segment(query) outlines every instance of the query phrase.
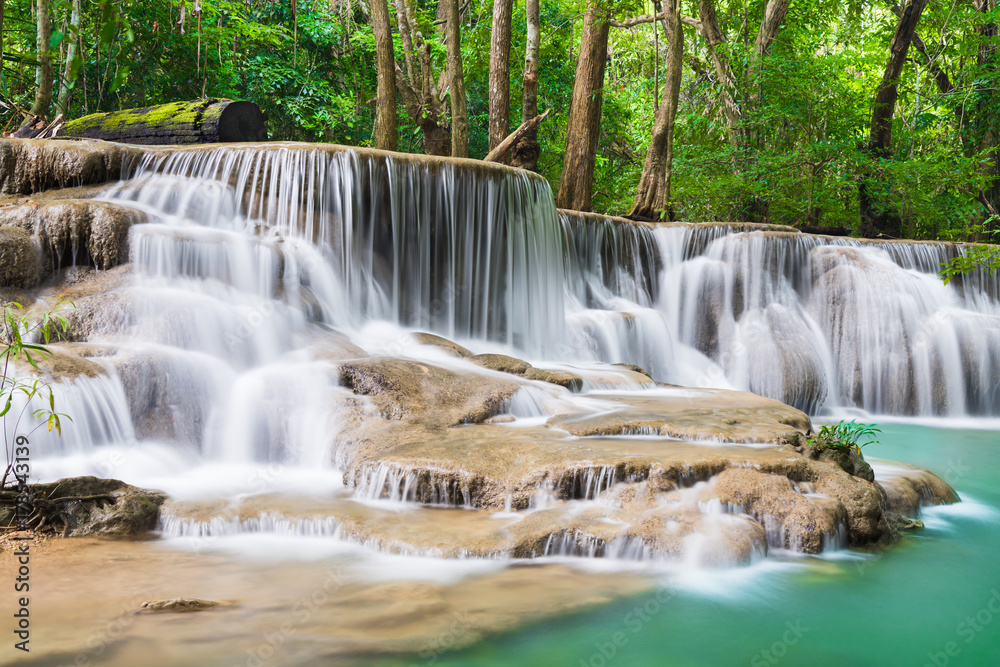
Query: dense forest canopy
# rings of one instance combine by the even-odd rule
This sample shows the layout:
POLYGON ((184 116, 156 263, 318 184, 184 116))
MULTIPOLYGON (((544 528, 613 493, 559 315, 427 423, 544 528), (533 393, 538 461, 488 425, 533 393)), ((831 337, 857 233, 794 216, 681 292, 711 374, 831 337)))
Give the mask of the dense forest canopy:
POLYGON ((648 219, 739 220, 846 227, 863 233, 924 238, 990 240, 1000 206, 997 6, 995 0, 881 2, 685 0, 515 0, 194 0, 100 2, 96 0, 14 0, 3 3, 2 125, 10 132, 32 112, 51 119, 208 96, 253 100, 268 113, 271 138, 391 147, 408 152, 434 152, 483 158, 522 123, 550 109, 537 128, 537 162, 528 147, 535 134, 527 131, 500 160, 537 169, 559 193, 559 205, 648 219), (586 184, 588 169, 593 181, 583 194, 566 190, 586 184), (379 45, 391 50, 377 67, 379 45), (524 65, 537 47, 536 69, 524 65), (381 112, 382 139, 374 132, 381 112), (536 11, 538 34, 530 29, 536 11))

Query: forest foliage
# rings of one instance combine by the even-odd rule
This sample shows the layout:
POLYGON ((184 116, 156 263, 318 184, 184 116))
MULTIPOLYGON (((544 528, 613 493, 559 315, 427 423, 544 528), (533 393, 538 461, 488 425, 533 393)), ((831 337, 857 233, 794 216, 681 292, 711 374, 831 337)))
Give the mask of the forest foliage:
MULTIPOLYGON (((716 0, 713 4, 726 41, 718 45, 733 68, 733 96, 742 107, 741 142, 730 141, 719 78, 706 40, 695 25, 685 22, 681 91, 675 126, 671 204, 675 218, 690 221, 748 219, 747 202, 766 202, 757 219, 777 223, 859 227, 859 182, 865 181, 879 204, 898 211, 905 237, 954 240, 983 239, 1000 199, 997 166, 1000 106, 995 0, 927 1, 899 80, 890 152, 876 156, 866 149, 873 106, 897 24, 894 2, 793 0, 767 53, 755 58, 755 36, 767 6, 762 0, 716 0)), ((369 0, 33 0, 5 1, 0 125, 15 128, 34 99, 39 56, 51 55, 66 117, 208 96, 251 100, 268 112, 271 138, 372 146, 377 103, 376 42, 371 26, 369 0), (52 32, 46 55, 39 52, 36 14, 44 3, 50 8, 52 32)), ((632 207, 662 87, 667 47, 658 21, 610 29, 592 200, 595 211, 623 215, 632 207)), ((539 127, 539 172, 558 189, 566 145, 567 123, 587 0, 542 0, 537 109, 553 111, 539 127)), ((481 159, 488 151, 489 77, 493 0, 462 1, 461 45, 468 113, 470 156, 481 159)), ((525 1, 515 0, 512 18, 510 128, 521 123, 522 65, 525 53, 525 1)), ((440 24, 437 1, 408 0, 437 67, 445 67, 446 48, 436 31, 440 24)), ((423 152, 421 132, 398 99, 398 151, 423 152)), ((618 23, 659 10, 660 0, 611 1, 611 17, 618 23)), ((394 1, 388 4, 397 57, 402 53, 394 1)), ((697 20, 700 2, 681 0, 680 14, 697 20)))

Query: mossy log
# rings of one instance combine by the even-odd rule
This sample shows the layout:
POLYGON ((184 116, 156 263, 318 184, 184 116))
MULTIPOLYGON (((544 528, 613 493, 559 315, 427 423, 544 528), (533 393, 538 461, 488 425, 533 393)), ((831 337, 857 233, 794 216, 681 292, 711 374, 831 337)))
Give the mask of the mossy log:
POLYGON ((267 140, 266 116, 255 103, 210 98, 200 100, 168 103, 163 105, 95 114, 65 123, 55 135, 60 137, 92 138, 129 144, 162 145, 226 142, 254 142, 267 140))

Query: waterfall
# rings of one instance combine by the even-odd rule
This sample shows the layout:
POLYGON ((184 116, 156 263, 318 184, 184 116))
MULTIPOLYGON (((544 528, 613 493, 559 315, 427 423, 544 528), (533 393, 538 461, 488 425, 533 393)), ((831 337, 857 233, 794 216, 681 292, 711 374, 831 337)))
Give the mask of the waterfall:
MULTIPOLYGON (((1000 277, 977 273, 943 284, 935 273, 962 248, 947 243, 877 242, 799 234, 782 227, 739 224, 648 224, 555 209, 548 184, 538 176, 501 166, 338 147, 280 144, 150 149, 123 167, 124 178, 103 199, 144 210, 149 221, 130 230, 130 281, 94 298, 76 340, 108 346, 105 377, 61 381, 56 392, 75 420, 65 440, 44 436, 46 456, 86 455, 91 449, 145 442, 184 447, 202 460, 327 467, 338 428, 337 407, 350 399, 325 351, 336 330, 357 333, 382 320, 405 330, 431 331, 483 351, 497 350, 564 369, 600 362, 639 365, 660 383, 744 389, 784 401, 813 414, 847 406, 882 415, 1000 415, 1000 277)), ((548 417, 524 391, 508 408, 520 425, 539 422, 548 417)), ((373 485, 375 497, 406 497, 406 473, 373 485)), ((465 502, 468 493, 456 485, 441 492, 441 502, 465 502)), ((653 385, 637 383, 629 391, 647 391, 653 385)))

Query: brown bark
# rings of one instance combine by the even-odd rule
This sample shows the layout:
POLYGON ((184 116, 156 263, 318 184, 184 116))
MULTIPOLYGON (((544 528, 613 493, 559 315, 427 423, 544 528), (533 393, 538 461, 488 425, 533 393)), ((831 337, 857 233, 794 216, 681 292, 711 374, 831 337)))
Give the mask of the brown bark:
POLYGON ((48 116, 52 101, 53 82, 54 78, 53 60, 50 46, 51 32, 51 21, 49 0, 37 0, 36 12, 37 24, 37 48, 39 63, 36 73, 36 81, 37 85, 34 103, 30 111, 31 115, 25 118, 22 127, 30 125, 36 116, 44 118, 48 116))
POLYGON ((766 53, 775 39, 780 28, 784 21, 790 4, 790 0, 770 0, 765 7, 765 11, 757 37, 755 41, 755 53, 762 55, 766 53))
POLYGON ((646 156, 634 204, 629 218, 654 221, 673 218, 670 203, 670 190, 672 173, 674 130, 682 78, 684 37, 680 15, 680 0, 665 0, 664 21, 664 31, 668 49, 662 101, 655 115, 650 146, 646 156))
POLYGON ((701 20, 701 31, 707 43, 716 71, 719 82, 724 114, 727 120, 728 134, 730 142, 737 149, 741 143, 739 135, 742 122, 742 112, 735 99, 736 86, 734 73, 728 59, 719 47, 727 41, 719 25, 714 6, 714 0, 699 0, 698 7, 701 20))
MULTIPOLYGON (((525 66, 523 75, 522 122, 526 122, 537 116, 537 96, 540 35, 539 0, 526 0, 526 41, 525 66)), ((513 148, 512 165, 537 172, 540 149, 537 139, 537 124, 526 131, 513 148)))
POLYGON ((556 203, 559 208, 586 211, 590 210, 595 162, 599 136, 604 80, 610 24, 610 8, 607 3, 600 2, 588 9, 585 15, 567 128, 567 138, 561 180, 556 203))
POLYGON ((482 161, 503 163, 505 156, 520 139, 530 131, 537 131, 538 126, 549 114, 551 110, 546 110, 545 113, 523 122, 516 130, 509 135, 484 157, 482 161))
MULTIPOLYGON (((413 13, 412 0, 396 0, 397 22, 403 47, 405 70, 397 63, 396 86, 408 115, 422 131, 425 151, 432 155, 447 156, 451 154, 450 132, 445 119, 443 97, 439 92, 439 87, 433 76, 430 49, 419 29, 413 13)), ((446 72, 442 72, 442 81, 446 80, 446 72)))
POLYGON ((459 0, 446 0, 446 25, 447 67, 450 90, 451 112, 451 156, 456 157, 469 157, 468 118, 461 48, 461 26, 459 0))
POLYGON ((488 127, 490 152, 494 149, 508 136, 509 130, 510 100, 510 52, 511 44, 512 0, 494 0, 490 58, 489 83, 489 122, 488 127))
MULTIPOLYGON (((906 61, 908 51, 914 35, 916 26, 928 0, 910 0, 903 8, 890 47, 890 54, 874 102, 868 143, 866 149, 874 161, 891 155, 892 124, 898 93, 898 80, 906 61)), ((901 231, 900 215, 890 207, 887 202, 877 202, 871 190, 871 179, 877 177, 874 164, 862 178, 859 187, 859 197, 861 221, 861 235, 867 237, 882 235, 899 236, 901 231)))
MULTIPOLYGON (((976 108, 976 124, 975 133, 979 140, 979 151, 984 154, 992 150, 992 157, 983 164, 982 171, 986 184, 980 196, 989 215, 995 215, 1000 208, 1000 152, 996 148, 1000 140, 996 109, 997 97, 995 86, 978 84, 979 92, 976 108)), ((995 82, 998 54, 998 24, 986 22, 979 27, 980 41, 977 57, 977 61, 981 71, 990 72, 995 82)), ((973 0, 976 11, 986 14, 994 12, 996 8, 996 0, 973 0)), ((985 239, 993 231, 1000 228, 1000 222, 994 221, 980 233, 980 239, 985 239)))
POLYGON ((377 94, 374 136, 376 148, 384 150, 396 150, 398 140, 396 98, 396 80, 395 59, 389 13, 387 0, 371 0, 371 24, 376 43, 377 94))
MULTIPOLYGON (((73 37, 74 32, 70 31, 67 35, 68 43, 63 74, 59 89, 56 108, 58 113, 66 114, 70 98, 73 88, 73 83, 69 79, 69 75, 73 62, 77 57, 78 40, 73 37)), ((71 25, 78 29, 80 25, 80 0, 73 0, 70 21, 71 25)))

